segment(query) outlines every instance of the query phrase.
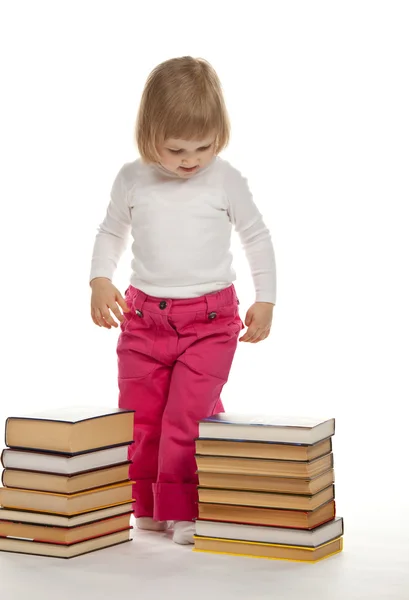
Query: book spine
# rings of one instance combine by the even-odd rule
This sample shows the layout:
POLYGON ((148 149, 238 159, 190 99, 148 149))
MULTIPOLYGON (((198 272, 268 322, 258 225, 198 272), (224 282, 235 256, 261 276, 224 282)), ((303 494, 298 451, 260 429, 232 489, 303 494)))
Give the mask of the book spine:
POLYGON ((6 450, 7 449, 4 449, 1 454, 0 461, 4 469, 6 468, 5 461, 4 463, 4 458, 6 450))
POLYGON ((5 442, 5 446, 7 446, 8 448, 7 437, 8 430, 8 426, 10 419, 10 417, 6 419, 5 426, 4 438, 5 442))

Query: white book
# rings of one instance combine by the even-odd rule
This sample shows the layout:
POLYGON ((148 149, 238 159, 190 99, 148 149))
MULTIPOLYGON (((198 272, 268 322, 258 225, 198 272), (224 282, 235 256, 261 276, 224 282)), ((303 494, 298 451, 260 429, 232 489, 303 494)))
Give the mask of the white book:
POLYGON ((4 468, 43 472, 57 474, 71 475, 126 462, 128 459, 128 445, 124 445, 102 450, 89 452, 73 456, 69 456, 47 453, 34 452, 22 450, 6 449, 2 452, 1 461, 4 468))
POLYGON ((342 517, 338 517, 333 520, 312 530, 300 530, 296 529, 267 526, 245 525, 231 523, 200 520, 196 520, 196 536, 222 539, 248 541, 258 543, 265 543, 294 546, 310 547, 314 548, 326 543, 343 535, 344 529, 342 517))
POLYGON ((284 416, 252 415, 241 415, 225 413, 221 413, 200 421, 199 426, 199 438, 250 441, 261 441, 275 443, 300 444, 311 445, 330 437, 335 434, 335 419, 284 416))

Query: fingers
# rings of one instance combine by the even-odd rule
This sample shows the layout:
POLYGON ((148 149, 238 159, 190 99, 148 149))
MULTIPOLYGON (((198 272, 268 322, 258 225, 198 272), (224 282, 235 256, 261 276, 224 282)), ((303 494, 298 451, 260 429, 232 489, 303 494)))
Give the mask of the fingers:
POLYGON ((130 309, 122 295, 118 292, 117 297, 116 295, 116 300, 125 313, 130 311, 130 309))
POLYGON ((92 308, 91 313, 91 317, 95 325, 100 326, 101 326, 96 317, 95 312, 92 308))
POLYGON ((95 324, 99 326, 99 327, 103 327, 109 329, 111 329, 111 325, 107 322, 99 309, 94 309, 92 314, 92 318, 95 324))
POLYGON ((104 278, 97 278, 92 282, 91 311, 91 316, 94 323, 98 326, 110 329, 113 327, 117 328, 119 323, 123 322, 125 318, 123 312, 130 313, 130 309, 127 305, 125 300, 119 290, 112 285, 111 281, 104 278))
POLYGON ((252 343, 258 343, 264 340, 268 337, 270 333, 270 329, 260 329, 262 328, 253 329, 250 327, 245 334, 241 337, 239 341, 243 342, 252 343))
MULTIPOLYGON (((118 306, 116 302, 113 303, 109 305, 109 307, 112 312, 116 317, 121 324, 124 320, 124 319, 123 315, 118 306)), ((115 324, 116 327, 117 325, 117 324, 112 320, 115 324)))
POLYGON ((118 327, 117 323, 113 318, 109 310, 109 307, 104 307, 100 312, 104 320, 109 326, 109 328, 114 327, 118 327))
POLYGON ((251 343, 254 339, 258 338, 261 331, 260 329, 256 328, 250 326, 240 340, 240 341, 245 342, 247 342, 251 343))

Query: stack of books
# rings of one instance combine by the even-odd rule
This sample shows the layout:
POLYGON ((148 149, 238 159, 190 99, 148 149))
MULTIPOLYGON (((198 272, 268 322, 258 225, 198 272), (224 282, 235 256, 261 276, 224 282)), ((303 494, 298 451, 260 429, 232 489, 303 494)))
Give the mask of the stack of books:
POLYGON ((132 483, 129 479, 128 449, 133 439, 133 412, 119 409, 67 408, 24 417, 11 417, 6 421, 5 438, 7 448, 2 452, 1 461, 4 468, 0 490, 0 551, 6 551, 64 558, 70 558, 131 540, 132 483))
POLYGON ((258 417, 220 414, 199 422, 199 437, 196 441, 196 458, 199 482, 199 517, 196 523, 195 551, 208 552, 300 561, 315 562, 342 551, 344 527, 342 518, 336 516, 332 440, 335 430, 335 419, 326 419, 258 417))

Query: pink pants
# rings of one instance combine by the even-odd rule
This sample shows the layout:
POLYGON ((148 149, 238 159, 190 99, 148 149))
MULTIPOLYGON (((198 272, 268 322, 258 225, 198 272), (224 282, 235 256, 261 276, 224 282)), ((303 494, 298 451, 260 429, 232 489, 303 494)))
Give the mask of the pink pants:
POLYGON ((240 331, 244 327, 238 312, 238 302, 234 286, 213 294, 190 300, 173 300, 150 297, 131 286, 126 293, 126 300, 131 311, 125 314, 117 347, 118 361, 119 407, 134 410, 134 443, 130 448, 130 478, 135 481, 133 488, 135 517, 149 516, 157 520, 179 520, 190 521, 197 518, 197 482, 195 455, 195 440, 198 434, 198 421, 224 410, 220 397, 222 389, 228 379, 240 331))

